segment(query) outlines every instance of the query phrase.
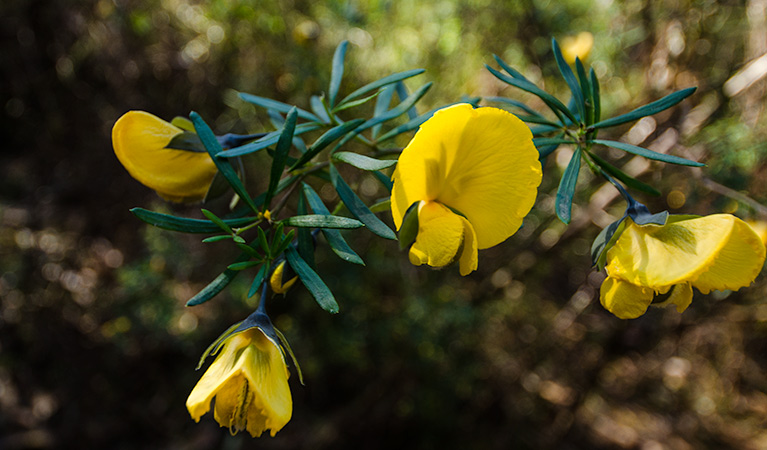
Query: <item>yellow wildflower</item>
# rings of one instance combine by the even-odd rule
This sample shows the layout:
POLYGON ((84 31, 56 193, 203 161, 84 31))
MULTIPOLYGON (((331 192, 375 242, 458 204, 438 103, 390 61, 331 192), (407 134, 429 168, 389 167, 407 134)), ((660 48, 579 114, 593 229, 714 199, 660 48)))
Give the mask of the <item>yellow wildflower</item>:
POLYGON ((285 265, 285 261, 281 261, 275 268, 270 278, 270 284, 272 291, 276 294, 284 294, 294 285, 297 280, 297 276, 295 276, 285 283, 283 285, 283 277, 285 265))
POLYGON ((391 199, 393 219, 398 231, 402 225, 405 214, 412 205, 417 203, 418 231, 416 239, 409 252, 410 261, 416 265, 426 264, 440 268, 458 259, 461 275, 466 275, 477 268, 478 250, 491 247, 507 239, 520 228, 523 218, 533 206, 542 175, 538 152, 532 142, 532 135, 528 127, 514 115, 499 109, 486 107, 475 109, 470 104, 459 104, 439 110, 423 124, 400 156, 393 178, 394 182, 391 199))
POLYGON ((207 152, 200 152, 165 148, 175 136, 181 134, 183 130, 151 114, 141 111, 129 111, 117 120, 112 131, 112 140, 115 153, 122 164, 135 179, 155 191, 164 199, 176 202, 193 202, 203 200, 218 170, 207 152))
POLYGON ((200 417, 209 411, 211 401, 215 396, 214 418, 221 426, 229 428, 231 433, 246 430, 255 438, 268 429, 272 437, 287 424, 292 414, 292 399, 288 384, 288 371, 284 354, 275 336, 270 339, 260 327, 253 327, 226 335, 222 342, 215 343, 213 353, 220 346, 222 350, 191 392, 186 404, 188 410, 193 419, 199 423, 200 417))
POLYGON ((630 218, 626 218, 626 227, 612 248, 608 249, 606 270, 608 275, 601 287, 600 300, 604 307, 620 318, 635 318, 644 314, 656 295, 670 293, 667 299, 658 305, 674 304, 679 312, 683 312, 691 303, 693 286, 706 295, 712 290, 736 290, 750 284, 761 270, 765 259, 765 246, 751 227, 741 220, 729 214, 717 214, 703 217, 689 216, 670 216, 666 225, 637 225, 630 218))
POLYGON ((567 37, 562 40, 561 50, 564 58, 569 64, 574 64, 576 57, 582 60, 586 59, 589 55, 593 46, 594 38, 592 34, 586 30, 573 37, 567 37))

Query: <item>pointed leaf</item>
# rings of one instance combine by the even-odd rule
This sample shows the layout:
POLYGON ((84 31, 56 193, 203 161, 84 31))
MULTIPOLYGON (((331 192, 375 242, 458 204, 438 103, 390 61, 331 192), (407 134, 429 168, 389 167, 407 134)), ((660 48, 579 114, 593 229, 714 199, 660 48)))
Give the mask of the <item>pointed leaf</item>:
MULTIPOLYGON (((312 231, 307 228, 298 228, 298 237, 297 241, 298 251, 302 258, 308 263, 310 267, 316 268, 314 255, 315 249, 315 244, 312 231)), ((308 212, 305 199, 303 195, 299 195, 298 200, 297 211, 299 215, 307 215, 308 212)))
POLYGON ((581 158, 581 150, 579 146, 575 151, 560 181, 556 197, 556 214, 564 224, 570 224, 572 202, 580 168, 581 158))
POLYGON ((403 80, 420 74, 426 71, 423 69, 415 69, 397 73, 390 75, 368 84, 356 90, 343 99, 339 104, 341 105, 360 97, 381 87, 391 84, 399 82, 403 80))
POLYGON ((586 74, 585 69, 580 59, 576 56, 575 60, 576 72, 584 98, 584 103, 585 113, 584 120, 586 125, 591 125, 594 121, 593 115, 594 109, 594 102, 592 88, 589 78, 586 74))
POLYGON ((206 152, 205 148, 200 140, 198 135, 195 132, 185 131, 174 136, 165 148, 204 153, 206 152))
POLYGON ((572 96, 579 115, 582 119, 585 119, 585 112, 584 95, 581 89, 581 87, 572 70, 563 57, 559 46, 555 39, 552 38, 552 48, 556 62, 560 72, 567 83, 572 93, 572 96))
POLYGON ((312 111, 321 119, 323 123, 330 123, 331 121, 330 117, 324 106, 323 101, 319 96, 313 95, 310 99, 310 103, 312 111))
POLYGON ((384 169, 392 166, 396 164, 398 160, 381 160, 350 152, 336 152, 333 156, 333 160, 341 161, 363 170, 372 171, 384 169))
POLYGON ((598 266, 600 271, 603 270, 606 260, 607 251, 613 246, 622 232, 625 225, 625 220, 626 216, 622 217, 622 218, 610 224, 601 231, 593 243, 591 248, 592 262, 593 265, 598 266))
MULTIPOLYGON (((285 103, 270 99, 245 93, 238 93, 239 97, 246 102, 268 109, 272 109, 279 112, 286 114, 295 106, 289 105, 285 103)), ((309 112, 299 108, 297 108, 297 113, 300 118, 315 122, 322 122, 317 116, 309 112)))
MULTIPOLYGON (((322 229, 324 236, 334 253, 344 260, 350 262, 357 264, 364 265, 363 261, 353 250, 347 243, 339 231, 327 229, 322 229)), ((312 210, 317 214, 331 214, 325 206, 318 194, 307 184, 303 182, 303 192, 312 210)))
POLYGON ((348 41, 344 40, 338 46, 335 51, 332 63, 331 79, 329 89, 329 97, 328 102, 331 108, 334 105, 340 86, 344 71, 344 62, 348 44, 348 41))
POLYGON ((353 215, 359 219, 373 233, 384 238, 395 240, 397 235, 383 222, 375 216, 363 202, 359 198, 343 179, 340 175, 335 167, 331 164, 330 169, 331 180, 342 201, 353 215))
MULTIPOLYGON (((409 96, 409 94, 406 85, 402 81, 396 82, 395 88, 399 98, 400 98, 400 101, 405 101, 409 96)), ((416 118, 418 115, 416 110, 414 107, 410 107, 407 111, 408 115, 411 120, 416 118)))
POLYGON ((331 143, 342 136, 353 131, 363 123, 365 119, 356 119, 337 126, 327 131, 310 146, 306 153, 303 154, 289 169, 293 170, 302 166, 318 154, 331 143))
POLYGON ((264 208, 268 209, 276 189, 281 178, 292 142, 297 118, 297 112, 294 106, 288 114, 284 124, 283 129, 278 142, 274 153, 271 167, 269 184, 266 193, 264 203, 264 208))
POLYGON ((310 214, 308 215, 301 215, 290 217, 282 222, 287 226, 307 228, 349 229, 355 229, 364 226, 363 222, 350 218, 332 215, 316 214, 310 214))
MULTIPOLYGON (((130 210, 136 217, 145 222, 156 227, 168 230, 181 232, 206 234, 220 232, 220 227, 210 221, 206 220, 183 218, 156 212, 137 207, 130 210)), ((245 217, 234 219, 225 219, 224 223, 231 227, 240 227, 248 225, 256 221, 256 217, 245 217)))
POLYGON ((626 143, 615 141, 598 139, 594 139, 586 142, 604 145, 622 150, 648 159, 660 161, 673 164, 696 167, 700 167, 705 166, 705 164, 679 157, 671 155, 655 152, 651 150, 626 143))
MULTIPOLYGON (((282 131, 282 130, 269 133, 263 137, 253 142, 221 152, 218 156, 224 158, 230 158, 250 154, 268 147, 278 142, 282 131)), ((295 136, 322 128, 322 124, 312 123, 306 123, 295 126, 294 136, 295 136)))
POLYGON ((315 271, 304 261, 294 247, 288 247, 285 252, 287 260, 290 265, 296 273, 301 281, 307 288, 321 307, 325 310, 333 314, 338 313, 339 307, 332 293, 327 286, 315 271))
POLYGON ((270 265, 267 260, 261 267, 254 278, 248 291, 247 298, 251 298, 256 294, 263 283, 269 270, 270 265))
MULTIPOLYGON (((388 110, 391 103, 391 100, 395 92, 395 86, 389 85, 381 89, 376 101, 374 112, 374 117, 379 116, 384 113, 388 110)), ((377 137, 380 132, 381 124, 372 127, 371 133, 373 140, 377 137)))
POLYGON ((496 61, 501 67, 504 70, 510 75, 515 78, 520 79, 526 81, 530 81, 519 72, 514 69, 499 57, 498 55, 494 54, 493 56, 496 61))
POLYGON ((591 87, 594 103, 594 107, 593 118, 594 122, 598 122, 601 117, 601 103, 599 83, 595 72, 592 67, 590 70, 590 77, 591 87))
POLYGON ((593 153, 589 153, 589 155, 594 161, 598 165, 606 172, 621 181, 628 187, 656 196, 660 196, 660 192, 654 188, 632 177, 609 163, 605 160, 593 153))
POLYGON ((695 92, 696 87, 692 87, 677 91, 651 103, 635 109, 628 113, 596 123, 591 128, 596 129, 605 128, 618 125, 637 120, 643 117, 652 115, 669 108, 677 104, 695 92))
POLYGON ((379 91, 367 97, 349 102, 342 105, 339 105, 332 110, 335 113, 348 109, 361 105, 371 100, 379 95, 379 91))
POLYGON ((419 227, 418 212, 418 208, 421 202, 414 202, 407 210, 403 218, 402 224, 398 233, 399 246, 401 250, 408 248, 415 240, 417 236, 419 227))
MULTIPOLYGON (((218 276, 210 283, 189 300, 187 301, 186 306, 195 306, 207 302, 224 289, 240 272, 235 270, 227 269, 218 276)), ((248 254, 242 253, 235 261, 235 263, 244 262, 251 258, 248 254)))

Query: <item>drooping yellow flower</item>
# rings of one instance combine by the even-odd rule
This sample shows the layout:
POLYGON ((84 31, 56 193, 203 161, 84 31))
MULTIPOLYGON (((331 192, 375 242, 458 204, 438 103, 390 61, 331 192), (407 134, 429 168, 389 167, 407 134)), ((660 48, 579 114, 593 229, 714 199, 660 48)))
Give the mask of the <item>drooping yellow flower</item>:
POLYGON ((679 312, 683 312, 691 303, 693 286, 706 295, 713 290, 735 290, 749 285, 759 273, 765 261, 765 247, 760 238, 748 224, 730 214, 717 214, 703 217, 685 216, 670 216, 666 224, 638 226, 629 217, 625 228, 613 247, 608 250, 606 271, 608 276, 601 286, 600 299, 603 306, 620 318, 635 318, 644 314, 656 295, 671 293, 660 305, 674 304, 679 312))
POLYGON ((586 59, 589 55, 592 49, 594 41, 593 35, 587 31, 583 31, 574 37, 567 37, 562 40, 561 50, 564 58, 569 64, 574 64, 576 57, 582 60, 586 59))
POLYGON ((257 326, 230 335, 224 340, 219 354, 191 392, 186 404, 188 410, 193 419, 198 422, 203 415, 209 411, 211 401, 215 397, 214 418, 223 427, 228 427, 232 434, 246 429, 253 437, 257 437, 268 429, 272 437, 287 424, 292 414, 292 399, 288 384, 288 371, 284 355, 278 343, 270 338, 257 326))
POLYGON ((134 178, 146 186, 154 190, 165 200, 177 202, 190 202, 201 201, 205 196, 217 171, 216 167, 208 153, 166 148, 170 141, 183 130, 151 114, 141 111, 129 111, 117 120, 112 131, 112 140, 115 153, 122 164, 134 178))
POLYGON ((391 204, 394 223, 399 231, 409 207, 417 202, 418 234, 409 254, 410 261, 416 265, 426 264, 440 268, 458 259, 461 275, 466 275, 477 268, 478 250, 494 246, 511 236, 520 228, 523 219, 533 206, 542 175, 538 152, 533 144, 531 131, 520 119, 503 110, 486 107, 475 109, 470 104, 459 104, 439 110, 423 124, 400 156, 393 178, 391 204))
POLYGON ((275 294, 284 294, 294 285, 298 278, 297 275, 293 277, 285 283, 283 285, 283 280, 285 264, 285 261, 281 261, 274 269, 270 278, 270 286, 275 294))

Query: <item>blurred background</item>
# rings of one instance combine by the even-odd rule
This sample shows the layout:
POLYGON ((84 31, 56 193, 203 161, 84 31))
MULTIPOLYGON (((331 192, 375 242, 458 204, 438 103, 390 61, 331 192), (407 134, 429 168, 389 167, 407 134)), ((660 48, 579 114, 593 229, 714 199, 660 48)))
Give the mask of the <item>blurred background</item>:
MULTIPOLYGON (((550 37, 566 46, 584 31, 594 38, 586 63, 593 66, 601 82, 604 117, 624 112, 681 88, 699 86, 697 93, 674 109, 605 134, 639 145, 707 162, 705 170, 665 166, 605 151, 623 169, 662 190, 662 197, 637 196, 655 211, 704 214, 724 211, 757 221, 763 208, 739 195, 767 204, 764 113, 767 66, 767 0, 725 1, 570 0, 558 1, 347 1, 3 0, 0 8, 0 449, 52 448, 315 449, 371 448, 767 449, 767 286, 762 275, 750 289, 696 297, 685 314, 658 308, 633 321, 618 320, 599 306, 598 289, 604 276, 591 268, 589 246, 602 227, 623 213, 615 193, 582 170, 572 224, 565 228, 553 214, 553 195, 571 150, 564 147, 547 160, 538 203, 520 231, 503 244, 480 253, 480 270, 462 279, 454 267, 439 271, 411 266, 395 244, 361 231, 347 236, 368 267, 341 263, 321 240, 317 255, 320 271, 340 302, 341 313, 332 317, 320 310, 302 286, 269 307, 276 324, 287 335, 304 369, 305 387, 293 375, 294 419, 275 437, 231 436, 208 415, 195 425, 183 403, 201 374, 193 370, 206 346, 231 324, 244 318, 254 305, 245 299, 251 275, 239 277, 226 292, 201 307, 187 308, 184 303, 224 269, 237 252, 222 244, 200 244, 201 237, 163 231, 144 224, 127 211, 135 206, 200 218, 199 206, 169 205, 130 177, 112 154, 110 132, 115 119, 130 109, 146 110, 167 119, 196 110, 220 133, 272 130, 265 113, 235 98, 238 90, 309 108, 309 97, 326 89, 334 48, 344 39, 351 41, 341 95, 392 72, 416 68, 428 70, 407 85, 436 84, 418 106, 422 112, 469 95, 531 99, 494 79, 483 67, 496 53, 546 90, 568 98, 551 56, 550 37)), ((368 202, 386 194, 374 187, 363 191, 368 202)), ((364 186, 360 173, 348 171, 350 179, 364 186)), ((226 201, 211 206, 224 212, 226 201)))

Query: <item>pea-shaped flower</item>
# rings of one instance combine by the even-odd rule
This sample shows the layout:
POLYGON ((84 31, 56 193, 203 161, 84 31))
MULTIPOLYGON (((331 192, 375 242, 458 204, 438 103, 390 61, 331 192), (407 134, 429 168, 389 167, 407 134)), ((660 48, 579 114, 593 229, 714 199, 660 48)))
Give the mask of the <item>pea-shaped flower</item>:
POLYGON ((665 225, 637 225, 628 217, 625 228, 613 246, 607 252, 606 278, 601 286, 600 299, 603 306, 620 318, 635 318, 644 314, 656 295, 670 294, 659 305, 674 304, 679 312, 683 312, 691 303, 694 287, 705 294, 713 290, 736 290, 751 284, 761 270, 765 260, 765 247, 758 235, 748 224, 730 214, 717 214, 703 217, 670 216, 665 225))
POLYGON ((155 191, 165 200, 177 202, 193 202, 203 200, 217 171, 216 166, 207 152, 166 148, 174 137, 185 131, 151 114, 141 111, 129 111, 117 120, 112 130, 112 140, 115 153, 121 163, 135 179, 155 191))
POLYGON ((416 239, 409 252, 410 261, 416 265, 427 264, 434 267, 443 267, 458 259, 461 275, 466 275, 477 268, 478 250, 494 246, 511 236, 520 228, 523 219, 533 206, 542 175, 538 152, 533 144, 531 131, 520 119, 503 110, 486 107, 475 109, 470 104, 460 104, 437 111, 434 116, 425 122, 401 154, 394 174, 391 204, 394 223, 398 231, 402 225, 404 217, 411 205, 417 203, 418 230, 416 239))
POLYGON ((261 328, 254 327, 228 335, 223 341, 221 349, 216 359, 207 370, 192 391, 186 403, 187 409, 194 420, 198 422, 202 416, 210 410, 210 404, 215 396, 214 418, 222 427, 228 427, 233 434, 246 429, 253 437, 258 437, 267 429, 272 437, 287 424, 292 414, 292 399, 288 384, 288 371, 284 354, 277 341, 269 338, 261 328))

